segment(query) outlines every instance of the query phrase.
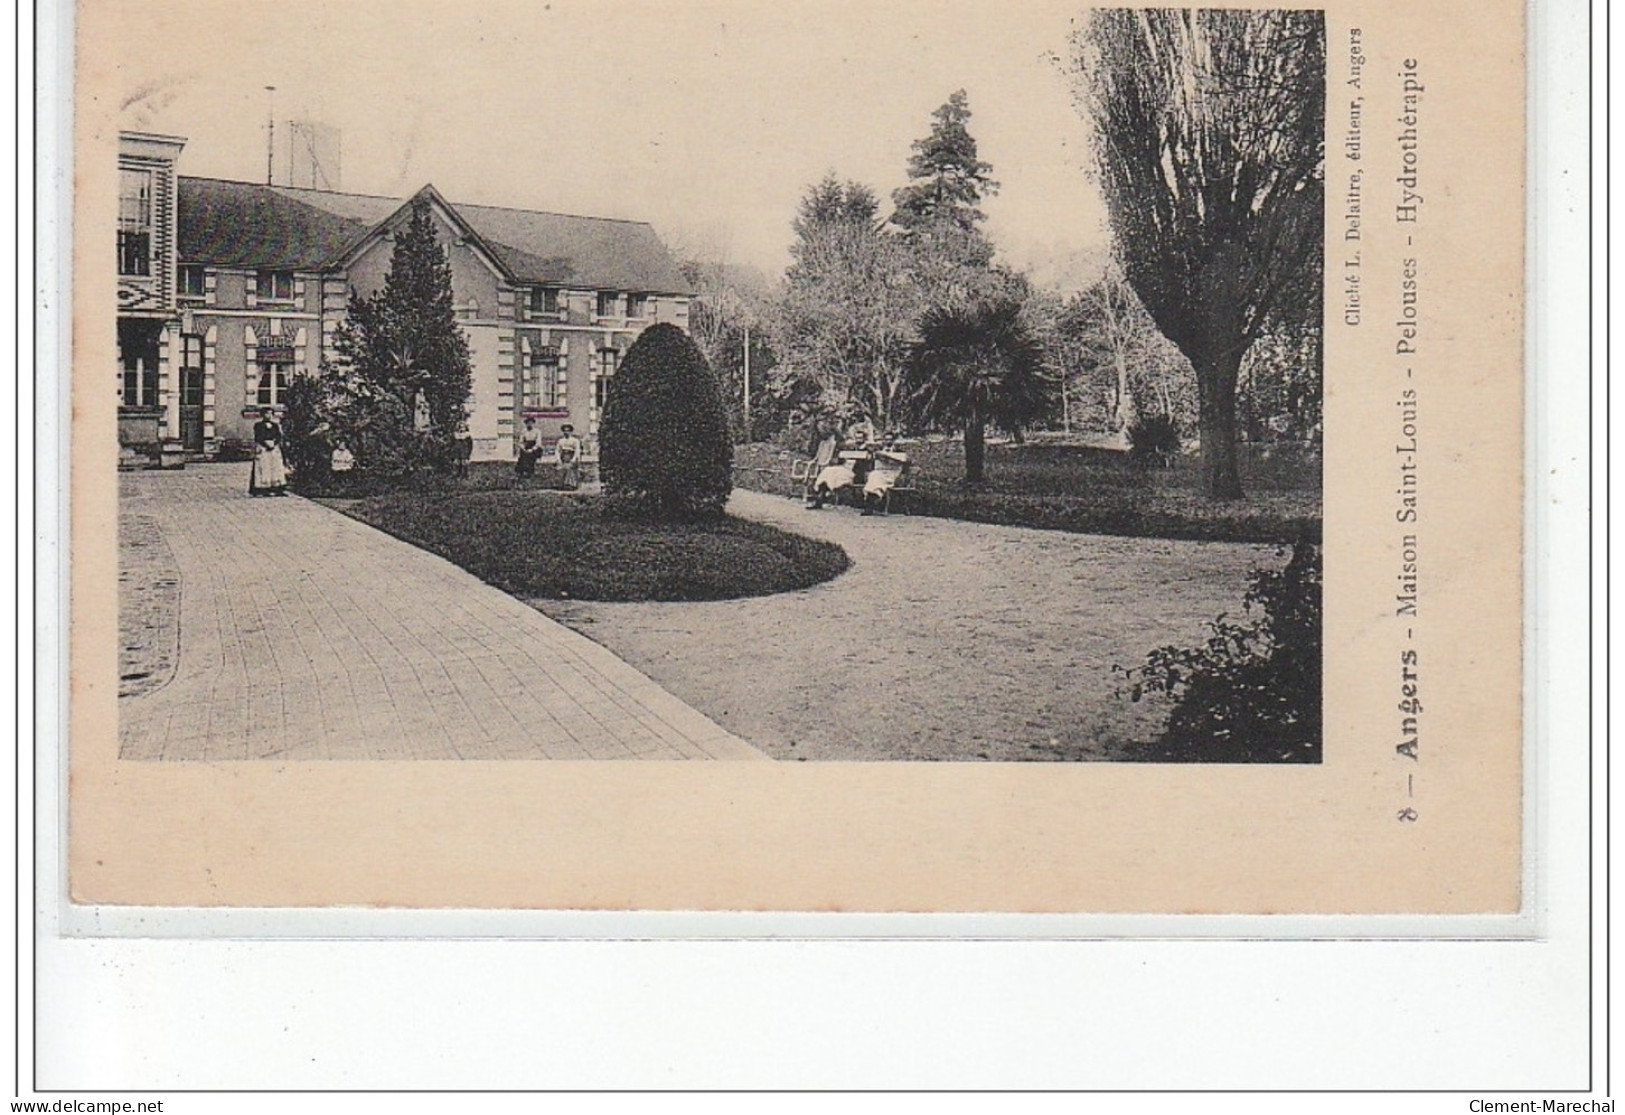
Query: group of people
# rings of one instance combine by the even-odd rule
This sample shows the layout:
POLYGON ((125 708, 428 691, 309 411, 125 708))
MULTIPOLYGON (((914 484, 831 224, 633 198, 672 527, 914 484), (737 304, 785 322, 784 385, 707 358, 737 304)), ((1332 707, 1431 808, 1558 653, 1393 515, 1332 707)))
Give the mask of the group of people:
POLYGON ((810 473, 806 495, 807 507, 820 510, 828 499, 837 498, 842 491, 851 489, 860 492, 863 515, 870 515, 885 509, 889 495, 902 479, 909 465, 909 458, 896 448, 890 431, 877 439, 866 422, 854 427, 844 438, 840 433, 830 433, 821 439, 815 452, 816 471, 810 473))
MULTIPOLYGON (((889 494, 905 474, 909 464, 907 455, 897 450, 889 433, 877 439, 869 427, 860 424, 844 436, 836 431, 822 437, 815 451, 816 471, 810 473, 806 494, 808 508, 821 509, 826 501, 851 488, 860 491, 864 515, 884 509, 889 494)), ((250 496, 279 496, 287 494, 287 470, 283 450, 284 435, 274 410, 266 407, 253 428, 254 456, 249 486, 250 496)), ((583 445, 567 422, 554 446, 559 482, 568 491, 580 488, 583 445)), ((545 448, 534 419, 526 419, 519 439, 515 473, 521 479, 534 477, 545 448)), ((472 439, 463 425, 456 436, 458 474, 463 473, 472 454, 472 439)), ((344 472, 354 467, 354 458, 346 447, 334 449, 333 469, 344 472)))
MULTIPOLYGON (((560 426, 561 434, 554 446, 559 482, 567 490, 577 490, 581 483, 581 470, 582 442, 575 436, 573 425, 567 423, 560 426)), ((527 418, 520 436, 515 467, 515 475, 521 479, 533 477, 544 450, 541 434, 533 419, 527 418)))
MULTIPOLYGON (((284 453, 284 433, 273 408, 263 408, 252 432, 254 451, 248 491, 251 496, 286 496, 288 489, 288 470, 284 453)), ((458 476, 466 475, 468 463, 472 457, 473 440, 466 421, 460 424, 454 436, 454 469, 458 476)), ((331 449, 331 468, 334 473, 348 473, 356 467, 356 458, 347 445, 340 443, 331 449)), ((567 436, 571 427, 565 426, 567 436)))

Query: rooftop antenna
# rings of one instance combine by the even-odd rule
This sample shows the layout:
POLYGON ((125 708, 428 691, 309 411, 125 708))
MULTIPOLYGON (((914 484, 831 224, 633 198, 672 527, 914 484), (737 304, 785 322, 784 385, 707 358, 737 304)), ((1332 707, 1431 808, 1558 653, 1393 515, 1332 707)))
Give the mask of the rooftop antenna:
POLYGON ((264 87, 268 94, 267 139, 267 162, 266 183, 267 187, 273 184, 274 128, 274 94, 277 88, 273 85, 268 85, 264 87))

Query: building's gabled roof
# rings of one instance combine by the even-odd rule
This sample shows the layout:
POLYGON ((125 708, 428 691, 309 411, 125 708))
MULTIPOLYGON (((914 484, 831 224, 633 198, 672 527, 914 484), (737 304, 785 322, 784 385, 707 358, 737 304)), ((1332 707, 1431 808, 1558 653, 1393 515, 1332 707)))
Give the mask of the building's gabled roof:
MULTIPOLYGON (((411 200, 397 203, 395 209, 373 225, 329 261, 329 269, 344 269, 375 244, 398 231, 410 221, 413 205, 421 200, 440 212, 455 231, 459 242, 473 249, 499 279, 510 279, 514 277, 497 255, 454 206, 445 200, 430 183, 424 186, 411 200)), ((316 202, 320 207, 333 199, 348 199, 354 196, 325 193, 316 202)), ((382 201, 394 199, 366 199, 382 201)))
POLYGON ((378 215, 369 219, 371 209, 359 204, 346 212, 314 206, 286 195, 293 192, 258 184, 181 176, 178 180, 178 252, 181 262, 253 269, 318 270, 347 245, 400 204, 386 199, 353 198, 357 203, 376 202, 378 215))
POLYGON ((520 282, 657 293, 688 293, 692 289, 652 227, 647 223, 493 207, 460 204, 455 207, 520 282))
MULTIPOLYGON (((182 262, 254 269, 324 270, 336 265, 340 257, 407 203, 399 199, 181 176, 179 180, 179 252, 182 262)), ((445 203, 474 232, 515 282, 655 293, 690 293, 692 288, 648 223, 481 206, 445 203)))
POLYGON ((267 187, 281 196, 367 228, 371 228, 395 213, 404 203, 402 199, 372 195, 352 194, 282 186, 267 187))

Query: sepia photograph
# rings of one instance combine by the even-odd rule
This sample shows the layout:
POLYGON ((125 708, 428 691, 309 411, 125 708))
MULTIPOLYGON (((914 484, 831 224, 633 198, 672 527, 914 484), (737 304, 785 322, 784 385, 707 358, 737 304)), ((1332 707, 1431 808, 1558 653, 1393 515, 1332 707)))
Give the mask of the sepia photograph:
MULTIPOLYGON (((872 101, 878 53, 858 54, 850 34, 759 12, 735 26, 704 8, 557 8, 535 30, 574 45, 570 62, 527 66, 537 44, 447 10, 385 70, 339 63, 384 16, 345 10, 316 16, 309 36, 271 36, 211 67, 209 49, 120 57, 117 207, 119 758, 127 760, 659 759, 1309 763, 1322 761, 1322 409, 1326 27, 1321 11, 1117 9, 1010 25, 1002 51, 948 28, 872 101), (816 99, 791 96, 795 73, 760 42, 769 30, 796 35, 808 53, 796 65, 838 67, 816 99), (457 40, 458 71, 408 64, 444 47, 457 40), (656 49, 674 33, 713 52, 706 60, 656 49)), ((199 47, 236 20, 186 30, 199 47)))
POLYGON ((17 453, 36 464, 36 588, 32 747, 19 752, 19 888, 34 887, 33 933, 19 935, 19 1093, 72 1088, 162 1107, 162 1092, 343 1089, 342 1098, 563 1090, 1055 1090, 1317 1096, 1402 1088, 1494 1107, 1488 1096, 1596 1089, 1600 778, 1587 726, 1587 212, 1587 14, 1575 3, 1331 0, 1312 8, 1058 0, 233 0, 81 0, 34 8, 36 237, 34 440, 17 453))
POLYGON ((226 905, 1158 913, 1508 913, 1524 902, 1522 630, 1522 38, 1513 9, 1463 30, 1446 9, 1352 0, 1319 10, 901 2, 882 11, 838 0, 344 5, 84 2, 76 9, 70 879, 76 902, 226 905))

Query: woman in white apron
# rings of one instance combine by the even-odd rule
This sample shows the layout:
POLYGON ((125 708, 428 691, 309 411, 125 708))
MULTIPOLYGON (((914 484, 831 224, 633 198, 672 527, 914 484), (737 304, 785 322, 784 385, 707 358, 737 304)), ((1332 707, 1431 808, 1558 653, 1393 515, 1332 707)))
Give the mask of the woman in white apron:
POLYGON ((283 433, 272 409, 261 410, 261 418, 252 429, 255 451, 248 494, 255 496, 265 495, 286 496, 287 473, 282 450, 283 433))

